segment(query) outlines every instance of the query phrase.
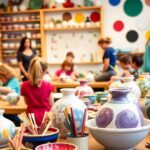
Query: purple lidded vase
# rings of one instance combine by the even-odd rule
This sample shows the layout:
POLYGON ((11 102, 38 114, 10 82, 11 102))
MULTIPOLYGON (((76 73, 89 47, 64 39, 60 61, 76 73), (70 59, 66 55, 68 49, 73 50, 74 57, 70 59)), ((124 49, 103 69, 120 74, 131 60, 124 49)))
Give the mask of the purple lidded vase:
POLYGON ((112 96, 112 99, 106 103, 101 107, 100 108, 96 116, 96 125, 101 128, 117 128, 115 129, 124 128, 137 128, 142 126, 143 124, 143 116, 138 106, 133 103, 132 103, 128 100, 127 96, 130 91, 129 89, 125 88, 114 88, 109 91, 112 96))

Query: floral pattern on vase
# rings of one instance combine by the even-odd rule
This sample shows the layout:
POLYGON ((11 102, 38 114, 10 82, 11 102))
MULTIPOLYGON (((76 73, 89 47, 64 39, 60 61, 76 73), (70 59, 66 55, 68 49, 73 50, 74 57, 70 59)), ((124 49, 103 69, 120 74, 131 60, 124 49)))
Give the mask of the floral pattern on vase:
POLYGON ((81 97, 83 97, 87 95, 91 95, 95 93, 94 92, 92 88, 86 83, 89 81, 85 80, 80 80, 80 82, 79 80, 80 84, 77 88, 76 86, 76 90, 75 95, 81 97))
POLYGON ((63 92, 63 96, 60 100, 56 101, 52 108, 52 112, 54 113, 54 117, 52 125, 58 128, 60 132, 60 137, 66 137, 68 132, 69 132, 65 117, 64 113, 64 109, 67 107, 72 107, 74 114, 75 119, 78 132, 80 132, 80 131, 82 127, 82 123, 83 119, 84 111, 87 107, 86 106, 76 95, 75 97, 75 91, 77 91, 73 88, 63 88, 65 89, 61 89, 62 94, 63 92))
POLYGON ((9 120, 4 117, 3 116, 4 110, 0 109, 0 123, 1 121, 0 126, 0 148, 8 144, 9 140, 8 141, 8 137, 9 135, 11 139, 12 138, 14 137, 16 132, 16 128, 13 122, 9 120))
POLYGON ((125 88, 115 88, 110 90, 112 97, 111 101, 106 102, 103 106, 101 106, 96 116, 96 125, 101 128, 137 128, 142 126, 143 124, 143 116, 142 116, 139 108, 135 104, 130 102, 127 97, 128 93, 129 93, 129 89, 125 88))

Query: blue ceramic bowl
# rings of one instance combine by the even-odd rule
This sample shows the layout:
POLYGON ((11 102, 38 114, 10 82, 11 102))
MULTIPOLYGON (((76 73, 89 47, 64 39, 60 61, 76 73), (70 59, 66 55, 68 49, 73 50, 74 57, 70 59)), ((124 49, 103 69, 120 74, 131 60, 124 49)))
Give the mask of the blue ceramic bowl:
POLYGON ((35 149, 35 147, 37 147, 39 145, 44 144, 50 142, 56 142, 58 138, 59 134, 59 130, 56 128, 52 128, 54 127, 48 129, 50 130, 44 135, 31 135, 30 133, 26 132, 23 136, 23 145, 28 148, 35 149))
POLYGON ((85 95, 84 98, 87 98, 92 104, 96 102, 96 95, 94 94, 92 95, 85 95))

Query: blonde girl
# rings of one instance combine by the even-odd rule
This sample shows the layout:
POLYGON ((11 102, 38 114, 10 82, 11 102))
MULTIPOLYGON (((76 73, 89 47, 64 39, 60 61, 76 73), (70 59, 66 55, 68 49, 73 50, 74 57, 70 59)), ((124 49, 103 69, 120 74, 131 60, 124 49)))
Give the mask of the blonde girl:
POLYGON ((47 62, 43 59, 39 57, 34 57, 36 58, 33 58, 30 64, 29 71, 29 80, 24 82, 21 87, 21 94, 24 96, 26 104, 27 104, 27 113, 34 113, 35 115, 36 121, 39 127, 41 125, 42 119, 44 115, 44 113, 50 111, 53 103, 53 97, 52 99, 53 90, 53 86, 49 83, 45 81, 43 81, 43 77, 48 68, 48 66, 47 62))

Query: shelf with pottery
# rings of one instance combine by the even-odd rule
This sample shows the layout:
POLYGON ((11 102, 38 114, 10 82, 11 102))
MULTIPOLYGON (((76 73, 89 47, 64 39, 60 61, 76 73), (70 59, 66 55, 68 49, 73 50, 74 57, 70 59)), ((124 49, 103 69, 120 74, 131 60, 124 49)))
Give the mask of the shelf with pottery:
MULTIPOLYGON (((86 62, 82 61, 84 62, 80 61, 82 62, 76 62, 73 64, 80 65, 95 65, 102 64, 102 61, 92 61, 86 62)), ((59 63, 47 63, 50 65, 61 65, 63 63, 61 62, 59 63)))
POLYGON ((15 32, 28 31, 36 31, 41 29, 39 28, 33 28, 35 29, 31 28, 29 29, 12 29, 14 30, 10 29, 12 30, 9 29, 1 30, 1 32, 15 32))
POLYGON ((46 31, 61 31, 65 30, 63 31, 68 30, 92 30, 90 29, 94 30, 92 29, 97 30, 98 29, 99 31, 100 27, 101 26, 92 26, 94 27, 90 26, 92 27, 63 27, 59 28, 55 27, 57 28, 43 29, 46 31))
POLYGON ((15 23, 27 23, 36 22, 40 22, 40 20, 26 20, 18 21, 20 20, 16 21, 1 21, 2 24, 7 24, 5 23, 9 24, 8 23, 10 24, 15 23))
MULTIPOLYGON (((0 40, 3 41, 9 41, 7 40, 12 41, 19 41, 23 38, 1 38, 0 40)), ((42 38, 32 38, 32 40, 40 40, 42 38)))
MULTIPOLYGON (((91 6, 93 7, 82 7, 68 8, 50 9, 46 9, 42 10, 43 14, 43 18, 41 18, 42 20, 43 25, 41 25, 43 28, 43 32, 44 38, 42 38, 43 40, 43 49, 49 49, 49 48, 46 42, 49 37, 51 33, 54 34, 58 35, 60 30, 60 32, 62 37, 69 35, 71 36, 72 32, 77 31, 76 34, 81 34, 85 35, 89 33, 89 32, 96 33, 98 37, 103 36, 103 7, 91 6), (92 17, 94 18, 90 17, 95 14, 96 18, 92 17), (80 19, 81 16, 81 21, 80 19)), ((87 60, 87 62, 81 61, 74 64, 84 65, 87 65, 92 64, 90 65, 95 65, 99 64, 99 57, 97 60, 97 58, 92 62, 87 60)), ((49 65, 58 65, 61 63, 49 63, 49 65)), ((46 51, 45 54, 45 56, 46 58, 49 52, 46 51)), ((63 43, 61 42, 62 46, 59 47, 64 47, 63 43)), ((81 41, 79 41, 78 44, 79 46, 81 41)), ((59 42, 59 38, 58 40, 57 38, 57 42, 59 42)), ((61 41, 64 38, 60 39, 60 40, 61 41)), ((70 47, 69 49, 74 49, 70 47)), ((91 51, 93 52, 91 53, 97 53, 95 52, 91 51)), ((81 53, 77 54, 80 55, 80 54, 81 53)), ((52 35, 51 38, 52 40, 52 35)), ((56 48, 59 49, 61 48, 56 48)))
POLYGON ((1 11, 0 14, 6 15, 17 14, 26 14, 35 13, 39 13, 40 12, 39 8, 38 10, 32 10, 18 11, 1 11))
POLYGON ((1 31, 1 37, 0 42, 2 43, 1 50, 1 58, 3 62, 10 63, 12 59, 12 62, 16 62, 16 55, 14 55, 18 49, 21 39, 26 36, 32 38, 32 42, 34 43, 34 48, 41 52, 41 35, 40 10, 25 10, 27 11, 22 11, 4 12, 0 12, 0 20, 1 28, 0 33, 1 31), (9 60, 10 57, 10 62, 9 60))
POLYGON ((98 10, 102 7, 96 6, 87 6, 89 7, 85 6, 82 6, 80 7, 65 8, 60 8, 46 9, 41 10, 44 12, 57 12, 70 11, 78 11, 91 10, 98 10))
MULTIPOLYGON (((6 47, 8 48, 4 47, 1 47, 2 50, 18 50, 19 47, 6 47)), ((33 49, 40 49, 42 47, 39 46, 35 46, 37 47, 33 47, 33 49)))
MULTIPOLYGON (((80 6, 82 7, 64 8, 52 8, 48 9, 32 10, 21 11, 13 12, 0 12, 0 19, 1 27, 0 32, 2 35, 0 41, 2 44, 7 42, 8 43, 12 42, 14 43, 21 40, 23 36, 29 36, 26 34, 30 32, 30 36, 32 40, 40 40, 41 46, 41 56, 46 57, 47 57, 47 52, 45 52, 46 46, 46 36, 47 32, 60 31, 65 31, 69 33, 71 31, 76 30, 83 31, 83 32, 87 30, 88 31, 93 30, 101 34, 102 36, 103 28, 102 19, 101 15, 103 14, 102 10, 103 8, 98 6, 94 6, 88 7, 80 6), (64 26, 60 28, 45 28, 45 23, 46 15, 47 13, 52 15, 53 18, 53 13, 57 13, 70 12, 74 13, 75 12, 92 12, 90 11, 95 11, 99 13, 100 14, 101 22, 96 22, 98 23, 94 25, 90 25, 88 24, 84 26, 83 25, 79 26, 78 25, 69 27, 70 26, 64 26), (37 33, 41 34, 37 36, 32 36, 32 35, 37 33), (35 23, 36 25, 38 22, 39 26, 35 28, 35 23), (28 26, 29 22, 32 27, 28 26)), ((84 65, 90 64, 94 64, 95 62, 79 62, 78 64, 86 64, 84 65)), ((1 51, 5 50, 14 49, 16 48, 2 48, 1 51)), ((4 54, 0 55, 3 56, 3 55, 4 54)), ((96 62, 97 63, 99 63, 100 62, 96 62)))

